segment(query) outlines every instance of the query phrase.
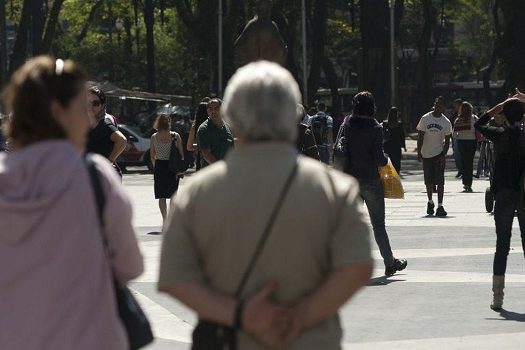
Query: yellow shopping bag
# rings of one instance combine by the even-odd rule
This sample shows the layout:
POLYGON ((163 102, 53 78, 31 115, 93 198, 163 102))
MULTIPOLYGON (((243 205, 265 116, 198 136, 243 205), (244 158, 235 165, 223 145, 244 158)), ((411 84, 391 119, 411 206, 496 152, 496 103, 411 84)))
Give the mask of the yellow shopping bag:
POLYGON ((384 191, 384 197, 391 199, 404 199, 404 190, 401 181, 400 177, 396 170, 390 161, 384 166, 379 168, 380 177, 381 181, 384 191))

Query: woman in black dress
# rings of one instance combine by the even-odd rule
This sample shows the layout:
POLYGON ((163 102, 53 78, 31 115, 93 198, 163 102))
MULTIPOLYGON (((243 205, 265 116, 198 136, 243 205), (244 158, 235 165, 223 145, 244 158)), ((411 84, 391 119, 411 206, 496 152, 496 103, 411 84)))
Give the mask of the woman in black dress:
POLYGON ((155 198, 159 200, 159 206, 164 224, 167 212, 167 206, 166 199, 171 198, 178 188, 179 183, 179 179, 178 175, 169 169, 169 159, 172 151, 178 151, 184 160, 184 155, 181 138, 178 133, 171 131, 171 120, 169 116, 165 114, 161 114, 157 118, 154 125, 154 129, 158 131, 152 135, 150 151, 152 163, 154 167, 154 186, 155 198), (172 149, 172 141, 176 140, 176 149, 172 149))
POLYGON ((401 149, 403 148, 406 153, 405 135, 403 123, 399 116, 398 109, 395 107, 391 107, 387 119, 382 123, 384 132, 384 151, 389 157, 398 174, 400 174, 401 162, 401 149))

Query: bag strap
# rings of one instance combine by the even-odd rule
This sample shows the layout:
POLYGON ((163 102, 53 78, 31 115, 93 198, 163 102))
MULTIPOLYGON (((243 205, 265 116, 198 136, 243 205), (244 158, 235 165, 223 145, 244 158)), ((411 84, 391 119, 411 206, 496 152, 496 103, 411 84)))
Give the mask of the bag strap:
POLYGON ((241 295, 246 284, 261 254, 267 240, 270 234, 281 207, 294 179, 298 169, 298 165, 297 160, 293 168, 284 185, 269 219, 261 237, 258 243, 255 251, 243 275, 235 294, 235 298, 238 299, 241 295))
MULTIPOLYGON (((86 154, 84 158, 88 171, 90 178, 90 180, 95 197, 96 204, 97 210, 97 215, 99 223, 101 229, 104 227, 104 222, 103 215, 106 201, 105 196, 99 176, 98 172, 96 168, 91 154, 86 154)), ((107 242, 105 237, 101 230, 102 238, 105 246, 107 246, 107 242)))

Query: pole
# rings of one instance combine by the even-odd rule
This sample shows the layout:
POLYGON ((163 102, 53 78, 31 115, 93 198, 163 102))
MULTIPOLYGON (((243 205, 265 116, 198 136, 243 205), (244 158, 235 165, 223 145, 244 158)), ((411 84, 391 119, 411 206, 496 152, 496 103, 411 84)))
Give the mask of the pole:
POLYGON ((302 57, 303 63, 303 101, 308 104, 308 88, 307 69, 307 58, 306 23, 306 11, 305 0, 302 0, 302 30, 303 52, 303 59, 302 57))
POLYGON ((222 0, 218 0, 219 4, 218 19, 218 96, 222 98, 223 82, 223 7, 222 0))
POLYGON ((395 106, 395 96, 396 98, 395 91, 395 49, 394 16, 394 9, 395 11, 394 2, 396 0, 390 0, 390 62, 391 70, 390 74, 391 76, 391 106, 395 106))

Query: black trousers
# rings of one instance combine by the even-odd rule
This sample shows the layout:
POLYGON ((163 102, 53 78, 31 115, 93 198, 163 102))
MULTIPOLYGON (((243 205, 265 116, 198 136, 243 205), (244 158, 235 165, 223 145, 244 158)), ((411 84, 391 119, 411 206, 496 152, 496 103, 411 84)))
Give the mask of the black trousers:
POLYGON ((477 145, 477 140, 458 140, 459 151, 461 155, 460 159, 462 166, 462 172, 463 176, 462 179, 463 185, 471 187, 473 180, 473 163, 477 145))
POLYGON ((494 218, 495 220, 497 241, 496 242, 496 251, 494 256, 493 271, 493 275, 505 275, 507 264, 507 259, 510 248, 512 225, 515 215, 517 209, 517 216, 519 223, 522 245, 525 252, 525 212, 520 203, 520 199, 521 191, 504 188, 498 190, 495 196, 494 218))

